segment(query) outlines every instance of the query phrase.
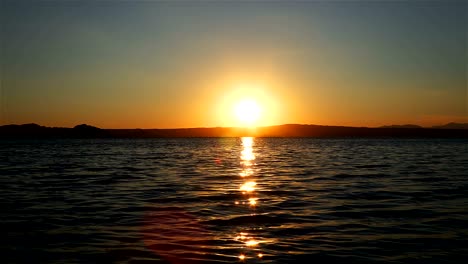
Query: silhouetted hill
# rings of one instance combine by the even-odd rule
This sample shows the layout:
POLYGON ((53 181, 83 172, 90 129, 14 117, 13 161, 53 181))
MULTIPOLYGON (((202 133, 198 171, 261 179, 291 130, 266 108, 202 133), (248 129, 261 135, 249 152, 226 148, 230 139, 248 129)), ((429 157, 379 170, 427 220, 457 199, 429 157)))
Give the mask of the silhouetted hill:
POLYGON ((78 125, 73 128, 73 134, 78 137, 102 137, 106 135, 105 130, 103 130, 99 128, 85 124, 80 124, 82 125, 78 125))
POLYGON ((201 128, 161 129, 102 129, 92 126, 84 124, 78 125, 73 128, 54 128, 42 126, 35 124, 26 124, 24 125, 10 125, 0 126, 0 138, 147 138, 170 137, 238 137, 245 136, 268 137, 315 137, 326 138, 367 137, 408 137, 415 138, 419 137, 440 138, 468 138, 468 129, 461 129, 458 125, 456 129, 452 129, 443 125, 444 129, 439 128, 428 128, 401 126, 390 126, 377 128, 333 126, 309 125, 292 124, 253 128, 231 128, 227 127, 201 128))
POLYGON ((109 136, 105 130, 95 127, 83 124, 76 126, 73 128, 47 127, 34 124, 25 124, 23 125, 10 125, 0 126, 0 138, 84 138, 101 137, 105 137, 109 136))
POLYGON ((445 125, 438 126, 434 126, 431 128, 444 129, 468 129, 468 123, 454 123, 452 122, 445 125))
POLYGON ((79 124, 81 125, 77 125, 72 129, 83 131, 96 131, 101 129, 99 128, 85 124, 79 124))
POLYGON ((392 125, 382 126, 379 128, 423 128, 423 127, 416 125, 410 124, 407 124, 403 125, 392 125))
POLYGON ((426 128, 379 128, 357 127, 331 126, 309 125, 297 125, 293 124, 291 125, 287 125, 259 128, 259 136, 274 137, 355 137, 455 137, 468 138, 468 131, 460 130, 445 130, 426 128))

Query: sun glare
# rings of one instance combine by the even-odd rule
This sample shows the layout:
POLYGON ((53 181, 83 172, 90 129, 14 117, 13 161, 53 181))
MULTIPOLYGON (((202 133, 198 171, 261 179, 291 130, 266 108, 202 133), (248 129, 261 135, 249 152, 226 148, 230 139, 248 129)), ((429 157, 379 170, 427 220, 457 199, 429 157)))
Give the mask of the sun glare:
POLYGON ((242 127, 252 129, 259 127, 278 124, 280 116, 277 100, 273 96, 276 90, 271 84, 253 81, 251 82, 246 81, 239 83, 233 82, 219 91, 223 91, 216 101, 216 111, 213 111, 213 117, 215 117, 219 126, 232 127, 242 127))
POLYGON ((261 109, 259 105, 255 100, 251 99, 243 99, 236 104, 234 110, 237 117, 241 124, 245 125, 250 126, 254 125, 259 119, 261 114, 261 109))

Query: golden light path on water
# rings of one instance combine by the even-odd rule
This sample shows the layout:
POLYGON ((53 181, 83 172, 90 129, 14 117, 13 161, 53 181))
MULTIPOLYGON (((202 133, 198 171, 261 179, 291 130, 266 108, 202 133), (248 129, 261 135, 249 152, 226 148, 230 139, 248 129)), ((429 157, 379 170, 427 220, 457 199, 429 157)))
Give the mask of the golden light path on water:
MULTIPOLYGON (((242 149, 240 155, 240 163, 242 170, 239 175, 244 181, 239 188, 239 190, 245 198, 245 201, 241 203, 250 207, 251 215, 255 215, 256 208, 259 204, 258 198, 255 192, 257 183, 254 178, 255 155, 253 150, 254 144, 254 137, 242 137, 241 140, 242 149)), ((238 257, 241 262, 250 257, 262 258, 264 254, 255 248, 261 243, 266 241, 261 241, 251 235, 247 232, 241 232, 233 239, 244 244, 244 249, 254 249, 254 253, 244 250, 238 257)), ((238 200, 234 204, 239 205, 238 200)))
MULTIPOLYGON (((239 198, 234 201, 238 213, 234 217, 241 219, 235 230, 229 232, 227 236, 236 251, 229 257, 235 257, 237 261, 248 263, 254 263, 267 260, 275 254, 268 250, 267 245, 275 243, 278 239, 266 238, 262 235, 262 216, 258 216, 257 211, 262 209, 262 199, 258 195, 259 167, 257 169, 254 137, 243 137, 240 141, 239 160, 239 170, 232 175, 237 178, 236 183, 239 187, 235 187, 239 198), (247 221, 242 225, 244 219, 247 221)), ((208 231, 191 213, 176 206, 164 206, 146 212, 144 218, 144 225, 141 230, 146 248, 169 263, 204 263, 197 260, 186 258, 191 254, 206 254, 202 252, 191 252, 189 248, 197 249, 211 247, 204 242, 212 237, 207 235, 208 231)), ((215 159, 215 164, 219 165, 219 160, 215 159)))
POLYGON ((240 190, 244 193, 249 193, 255 191, 256 182, 252 181, 248 181, 241 185, 240 190))

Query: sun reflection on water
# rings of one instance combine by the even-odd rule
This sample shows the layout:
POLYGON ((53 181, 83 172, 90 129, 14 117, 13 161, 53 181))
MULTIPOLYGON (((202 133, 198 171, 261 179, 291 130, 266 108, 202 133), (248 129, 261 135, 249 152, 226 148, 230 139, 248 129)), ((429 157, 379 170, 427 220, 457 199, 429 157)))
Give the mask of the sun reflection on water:
POLYGON ((246 246, 251 247, 253 247, 259 244, 259 242, 255 240, 251 239, 253 240, 250 240, 245 242, 246 246))
POLYGON ((250 167, 254 165, 252 160, 255 160, 255 156, 253 150, 253 138, 251 137, 243 137, 242 139, 241 137, 242 143, 243 150, 242 148, 240 159, 241 157, 241 165, 243 165, 243 173, 247 175, 251 175, 252 174, 251 169, 250 167))
POLYGON ((255 191, 256 182, 252 181, 248 181, 241 185, 240 190, 240 191, 245 192, 251 192, 255 191))
POLYGON ((254 174, 253 169, 249 168, 244 168, 246 169, 243 169, 241 173, 238 174, 242 177, 245 177, 250 176, 254 174))
MULTIPOLYGON (((255 163, 254 162, 255 158, 254 145, 254 138, 250 137, 243 137, 241 140, 242 149, 240 153, 240 163, 242 171, 238 174, 244 180, 239 189, 245 200, 243 202, 235 201, 236 206, 241 204, 247 206, 251 216, 255 216, 258 205, 258 201, 259 199, 256 194, 257 185, 257 181, 254 179, 256 170, 254 170, 255 163)), ((239 260, 244 261, 248 258, 263 258, 263 253, 259 252, 259 244, 266 242, 259 239, 247 232, 239 232, 233 239, 243 244, 242 249, 239 256, 239 260)))
POLYGON ((246 161, 251 161, 255 159, 255 157, 252 151, 252 148, 250 147, 244 147, 244 149, 241 154, 241 158, 244 163, 248 162, 246 161))
POLYGON ((248 201, 249 199, 249 204, 252 206, 256 206, 257 204, 257 202, 258 198, 249 198, 248 201))

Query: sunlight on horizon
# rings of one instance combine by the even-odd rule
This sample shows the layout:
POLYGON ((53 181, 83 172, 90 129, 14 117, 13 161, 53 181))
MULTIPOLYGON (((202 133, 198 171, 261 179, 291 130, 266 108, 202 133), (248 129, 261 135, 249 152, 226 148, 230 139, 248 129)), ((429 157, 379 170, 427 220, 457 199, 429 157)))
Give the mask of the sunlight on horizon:
POLYGON ((225 127, 233 127, 252 128, 278 124, 282 115, 279 113, 278 104, 276 97, 277 89, 274 85, 267 81, 253 81, 239 82, 227 80, 223 80, 220 85, 223 91, 216 99, 216 111, 215 113, 216 123, 225 127))

